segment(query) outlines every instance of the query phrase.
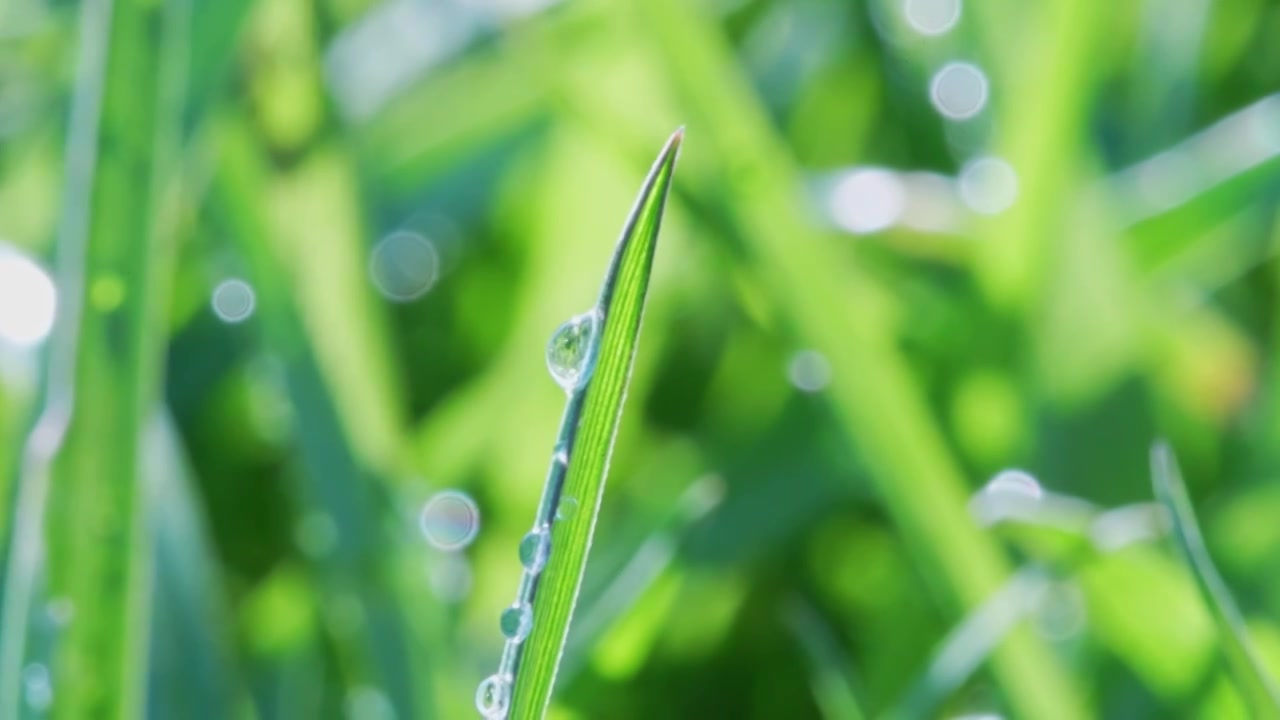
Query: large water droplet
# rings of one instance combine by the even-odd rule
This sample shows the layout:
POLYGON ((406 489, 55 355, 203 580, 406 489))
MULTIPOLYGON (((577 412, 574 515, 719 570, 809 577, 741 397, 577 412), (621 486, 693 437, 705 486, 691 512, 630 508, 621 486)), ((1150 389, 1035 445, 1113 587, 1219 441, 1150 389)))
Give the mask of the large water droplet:
POLYGON ((482 681, 477 689, 475 700, 477 709, 482 716, 491 720, 506 717, 509 708, 510 696, 510 683, 504 675, 495 674, 482 681))
POLYGON ((524 602, 518 602, 505 610, 500 617, 500 627, 502 634, 514 643, 519 643, 527 638, 532 628, 532 610, 529 604, 524 602))
POLYGON ((535 574, 541 571, 545 565, 549 555, 550 545, 549 533, 547 529, 539 527, 526 534, 519 544, 519 556, 521 564, 531 573, 535 574))
POLYGON ((598 310, 594 309, 588 312, 575 316, 563 324, 554 332, 547 345, 546 358, 548 368, 553 378, 561 387, 570 392, 579 387, 589 379, 595 363, 594 350, 595 339, 600 325, 601 315, 598 310))

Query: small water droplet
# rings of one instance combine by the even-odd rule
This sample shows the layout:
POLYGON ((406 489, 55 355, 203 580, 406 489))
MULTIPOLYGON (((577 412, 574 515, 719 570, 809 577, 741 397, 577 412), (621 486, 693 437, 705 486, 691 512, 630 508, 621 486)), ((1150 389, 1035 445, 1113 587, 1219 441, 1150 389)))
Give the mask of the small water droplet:
POLYGON ((565 521, 570 519, 576 514, 579 504, 577 499, 572 497, 562 497, 556 511, 556 516, 558 520, 565 521))
POLYGON ((532 610, 529 604, 524 602, 519 602, 504 610, 500 618, 500 628, 503 635, 513 642, 519 643, 527 638, 532 628, 532 610))
POLYGON ((213 291, 211 302, 214 313, 222 320, 232 324, 241 322, 249 318, 252 314, 256 305, 256 296, 252 287, 243 280, 233 278, 221 282, 213 291))
POLYGON ((377 244, 370 257, 369 272, 371 279, 382 295, 395 302, 409 302, 422 296, 434 286, 438 278, 440 261, 435 245, 421 234, 411 231, 401 230, 392 233, 377 244))
POLYGON ((444 490, 431 497, 423 508, 420 518, 420 528, 427 540, 435 547, 441 550, 452 551, 460 550, 470 544, 478 532, 480 518, 479 511, 474 501, 466 494, 456 490, 444 490))
POLYGON ((482 681, 477 689, 475 701, 477 709, 483 717, 492 720, 506 717, 509 708, 510 694, 510 682, 504 675, 495 674, 482 681))
POLYGON ((553 379, 569 393, 588 380, 594 368, 595 361, 594 352, 595 339, 600 325, 601 315, 598 310, 594 309, 569 319, 552 334, 546 349, 546 362, 553 379))
POLYGON ((549 555, 550 547, 550 539, 548 530, 542 527, 538 527, 526 534, 519 544, 519 556, 521 564, 531 573, 535 574, 541 571, 545 565, 549 555))

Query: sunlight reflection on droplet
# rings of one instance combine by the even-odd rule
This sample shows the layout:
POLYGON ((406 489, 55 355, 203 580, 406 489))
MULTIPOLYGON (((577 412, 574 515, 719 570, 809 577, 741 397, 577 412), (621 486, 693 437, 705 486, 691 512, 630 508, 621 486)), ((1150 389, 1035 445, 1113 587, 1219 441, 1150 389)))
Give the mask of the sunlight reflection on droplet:
POLYGON ((942 34, 954 27, 960 18, 961 10, 961 0, 905 0, 904 11, 908 22, 915 31, 927 36, 934 36, 942 34))
POLYGON ((239 323, 249 318, 253 313, 256 303, 256 296, 251 286, 245 281, 235 278, 222 281, 213 291, 211 304, 214 312, 222 320, 229 323, 239 323))
POLYGON ((961 62, 953 62, 945 65, 934 75, 930 88, 930 95, 934 106, 945 117, 955 120, 964 120, 974 117, 982 110, 988 100, 988 81, 981 69, 971 63, 961 62))
POLYGON ((1017 175, 1008 163, 998 157, 986 157, 971 161, 962 169, 959 180, 959 189, 961 197, 965 204, 977 213, 994 215, 1004 211, 1012 205, 1017 197, 1018 189, 1017 175))
POLYGON ((812 393, 820 391, 828 385, 831 375, 830 365, 825 356, 815 350, 802 350, 793 355, 788 366, 788 376, 793 386, 804 392, 812 393))
POLYGON ((444 490, 432 496, 424 506, 420 518, 420 528, 427 540, 438 549, 448 551, 461 550, 472 542, 479 530, 480 514, 475 502, 466 494, 455 490, 444 490))
POLYGON ((860 168, 850 172, 835 183, 829 198, 829 211, 837 224, 853 233, 871 233, 890 227, 901 217, 906 203, 906 194, 902 182, 892 171, 876 168, 860 168))
POLYGON ((407 231, 396 231, 380 241, 374 248, 370 257, 369 272, 372 282, 383 296, 395 302, 406 302, 419 298, 430 290, 437 282, 439 270, 439 256, 433 243, 418 233, 407 231))
POLYGON ((0 245, 0 342, 5 342, 21 347, 31 347, 43 341, 51 331, 56 313, 57 293, 52 280, 47 272, 36 263, 23 255, 0 245))

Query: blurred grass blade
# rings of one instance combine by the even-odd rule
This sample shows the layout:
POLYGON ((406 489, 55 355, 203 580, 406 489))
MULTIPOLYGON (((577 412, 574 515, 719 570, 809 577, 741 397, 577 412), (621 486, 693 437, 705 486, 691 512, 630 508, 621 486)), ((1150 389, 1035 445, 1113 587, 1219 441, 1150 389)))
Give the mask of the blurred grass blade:
MULTIPOLYGON (((494 688, 498 699, 491 707, 504 708, 508 670, 515 673, 511 694, 512 718, 542 718, 548 705, 579 592, 632 366, 662 216, 682 138, 682 128, 672 135, 651 170, 621 235, 595 310, 599 318, 585 361, 594 361, 594 370, 585 385, 572 389, 535 528, 550 528, 550 553, 543 571, 525 571, 518 603, 526 600, 532 608, 532 627, 523 646, 509 640, 494 688), (577 508, 571 513, 558 512, 566 502, 576 502, 577 508)), ((486 688, 483 684, 477 699, 482 699, 486 688)))
POLYGON ((189 3, 183 0, 160 3, 95 1, 82 3, 80 59, 68 136, 66 184, 57 252, 59 311, 45 373, 41 414, 26 450, 4 594, 4 637, 0 649, 0 717, 20 717, 20 677, 27 662, 44 661, 53 677, 52 716, 59 718, 131 718, 143 715, 150 566, 141 465, 143 429, 156 404, 162 370, 168 286, 173 260, 172 235, 181 183, 175 182, 188 52, 189 3), (22 628, 29 627, 41 597, 43 576, 49 595, 75 612, 47 657, 33 657, 22 628))
POLYGON ((151 618, 151 646, 152 670, 148 681, 147 717, 184 717, 192 720, 248 717, 248 695, 236 670, 229 609, 224 605, 223 580, 194 485, 194 478, 172 418, 157 412, 147 429, 145 467, 155 569, 155 590, 151 618))
POLYGON ((1280 718, 1280 696, 1275 683, 1263 666, 1249 637, 1244 620, 1228 588, 1217 571, 1204 544, 1176 459, 1169 445, 1163 441, 1155 443, 1150 452, 1155 495, 1168 511, 1171 518, 1173 534, 1217 623, 1230 669, 1240 684, 1242 692, 1258 718, 1280 718))
POLYGON ((811 665, 811 683, 816 701, 825 720, 863 720, 866 716, 862 709, 848 667, 849 663, 837 640, 838 634, 822 617, 818 610, 805 600, 797 596, 790 599, 783 610, 782 621, 795 637, 811 665))

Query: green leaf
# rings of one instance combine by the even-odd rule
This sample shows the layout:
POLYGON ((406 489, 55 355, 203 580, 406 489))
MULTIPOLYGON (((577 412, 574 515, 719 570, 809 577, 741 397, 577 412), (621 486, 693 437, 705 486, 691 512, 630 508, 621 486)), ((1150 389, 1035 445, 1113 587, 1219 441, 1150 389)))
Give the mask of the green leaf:
POLYGON ((599 319, 585 362, 595 364, 584 384, 572 389, 535 528, 550 527, 550 555, 541 573, 525 571, 520 594, 533 608, 532 629, 523 644, 508 643, 504 664, 496 679, 499 693, 505 694, 507 669, 514 673, 511 701, 511 718, 542 718, 548 705, 583 576, 634 358, 661 220, 684 130, 674 132, 649 174, 619 240, 595 310, 599 319), (560 448, 567 454, 567 467, 559 452, 560 448), (565 510, 573 503, 577 505, 571 514, 565 510))
POLYGON ((1155 495, 1169 513, 1174 537, 1192 571, 1206 603, 1210 608, 1221 635, 1228 664, 1243 693, 1259 718, 1280 718, 1280 695, 1273 680, 1263 666, 1248 634, 1244 620, 1227 586, 1217 571, 1209 555, 1195 518, 1194 511, 1174 455, 1167 442, 1157 442, 1150 451, 1155 495))
POLYGON ((174 251, 173 237, 182 187, 177 178, 187 68, 190 3, 176 0, 164 3, 94 1, 81 4, 81 60, 71 107, 65 188, 56 263, 60 310, 44 369, 40 416, 24 454, 9 561, 4 584, 4 633, 0 647, 0 717, 20 717, 22 668, 38 661, 48 667, 55 687, 51 709, 53 718, 131 718, 143 715, 152 557, 144 530, 147 500, 143 481, 143 432, 159 398, 166 335, 165 316, 174 251), (37 611, 48 596, 70 604, 75 619, 56 631, 41 631, 37 611))

